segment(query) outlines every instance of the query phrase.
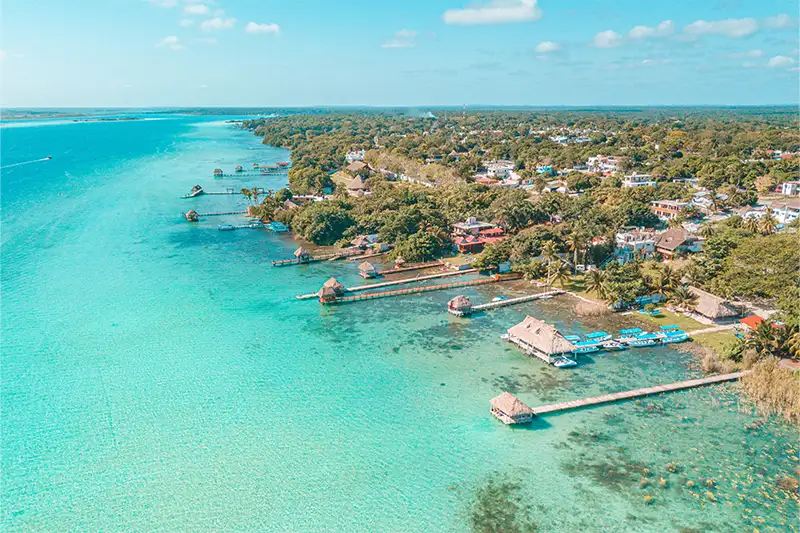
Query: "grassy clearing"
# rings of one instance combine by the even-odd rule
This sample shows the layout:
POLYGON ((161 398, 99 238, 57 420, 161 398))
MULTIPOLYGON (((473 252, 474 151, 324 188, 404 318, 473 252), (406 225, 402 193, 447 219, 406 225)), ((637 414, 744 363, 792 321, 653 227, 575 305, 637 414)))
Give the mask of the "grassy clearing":
POLYGON ((677 325, 683 330, 688 332, 709 327, 693 319, 682 314, 673 312, 666 309, 661 309, 661 314, 655 316, 638 313, 635 314, 637 317, 660 326, 667 325, 677 325))
POLYGON ((729 330, 721 331, 708 333, 697 335, 692 337, 693 341, 703 346, 713 350, 717 353, 722 353, 726 346, 736 341, 737 339, 734 333, 729 330))
POLYGON ((330 176, 333 182, 338 186, 346 187, 348 183, 352 180, 352 176, 342 171, 338 171, 330 176))

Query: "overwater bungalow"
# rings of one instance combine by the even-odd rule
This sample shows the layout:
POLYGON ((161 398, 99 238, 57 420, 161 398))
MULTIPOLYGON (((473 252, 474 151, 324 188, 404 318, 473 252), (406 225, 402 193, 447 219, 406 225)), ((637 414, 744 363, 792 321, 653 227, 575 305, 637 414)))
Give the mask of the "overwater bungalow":
POLYGON ((239 173, 243 172, 243 167, 241 165, 237 165, 235 168, 235 172, 239 173))
POLYGON ((195 197, 203 194, 204 192, 202 186, 198 184, 192 187, 188 195, 186 196, 191 197, 195 197))
POLYGON ((219 168, 215 168, 213 172, 214 177, 222 177, 223 175, 223 170, 219 168))
POLYGON ((717 296, 695 287, 690 287, 690 291, 697 299, 694 309, 695 312, 715 322, 725 322, 742 314, 731 302, 723 298, 717 296))
POLYGON ((369 279, 377 277, 377 270, 373 264, 367 261, 363 261, 358 267, 359 275, 366 279, 369 279))
POLYGON ((328 302, 335 301, 337 297, 345 295, 345 287, 333 277, 326 281, 319 293, 320 302, 328 302))
POLYGON ((307 262, 312 258, 311 254, 301 246, 295 250, 294 255, 297 260, 302 263, 307 262))
POLYGON ((287 162, 280 161, 276 163, 276 166, 280 168, 287 168, 289 165, 289 163, 287 162))
POLYGON ((522 322, 508 329, 508 340, 514 343, 526 354, 535 356, 552 365, 559 355, 575 352, 577 347, 566 339, 558 330, 546 323, 531 316, 527 316, 522 322))
POLYGON ((253 170, 254 169, 258 169, 260 165, 258 162, 254 162, 252 165, 253 170))
POLYGON ((185 218, 189 221, 193 222, 197 222, 199 220, 199 216, 197 212, 194 210, 190 210, 184 214, 185 218))
POLYGON ((532 422, 534 415, 533 409, 508 392, 504 392, 490 401, 490 410, 492 414, 506 425, 519 424, 523 424, 532 422))
POLYGON ((448 312, 457 316, 463 316, 470 313, 472 306, 472 304, 469 298, 463 295, 459 295, 452 299, 448 303, 448 312))

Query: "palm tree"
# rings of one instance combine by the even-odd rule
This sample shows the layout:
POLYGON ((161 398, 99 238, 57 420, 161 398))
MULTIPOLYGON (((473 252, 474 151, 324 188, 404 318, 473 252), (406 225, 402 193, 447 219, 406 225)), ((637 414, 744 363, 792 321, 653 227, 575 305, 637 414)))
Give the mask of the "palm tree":
POLYGON ((787 346, 789 354, 795 359, 800 359, 800 331, 794 331, 789 337, 787 341, 787 346))
POLYGON ((713 237, 717 230, 712 225, 707 223, 701 227, 699 232, 700 236, 706 239, 713 237))
POLYGON ((771 355, 780 356, 781 344, 777 330, 770 321, 763 321, 753 330, 750 333, 745 341, 745 346, 752 349, 758 354, 760 358, 766 357, 771 355))
POLYGON ((253 198, 253 202, 256 203, 258 202, 259 191, 258 187, 253 187, 252 191, 251 192, 253 198))
POLYGON ((586 279, 586 288, 588 292, 596 294, 600 299, 605 299, 607 295, 606 280, 606 276, 604 271, 593 269, 589 273, 586 279))
POLYGON ((692 309, 697 299, 695 295, 685 287, 678 287, 671 295, 670 300, 677 308, 687 310, 692 309))
POLYGON ((759 222, 757 218, 753 217, 749 217, 744 221, 743 228, 747 231, 754 233, 759 233, 759 222))
POLYGON ((248 200, 248 203, 251 203, 252 196, 252 192, 247 188, 242 188, 240 192, 248 200))
POLYGON ((667 221, 667 226, 670 228, 678 228, 682 227, 682 220, 679 218, 672 218, 667 221))
POLYGON ((774 233, 776 229, 778 223, 772 214, 771 210, 767 210, 765 214, 758 220, 758 230, 764 235, 768 235, 774 233))
POLYGON ((572 233, 569 237, 567 241, 569 248, 573 253, 573 272, 577 272, 578 256, 578 252, 585 247, 585 242, 583 236, 577 233, 572 233))
POLYGON ((542 247, 542 253, 543 257, 547 260, 548 265, 547 272, 547 285, 550 285, 551 267, 552 262, 556 259, 556 249, 554 241, 547 241, 542 247))
POLYGON ((562 262, 560 262, 556 268, 553 277, 555 282, 556 282, 563 288, 565 287, 566 283, 570 281, 570 270, 567 265, 562 262))

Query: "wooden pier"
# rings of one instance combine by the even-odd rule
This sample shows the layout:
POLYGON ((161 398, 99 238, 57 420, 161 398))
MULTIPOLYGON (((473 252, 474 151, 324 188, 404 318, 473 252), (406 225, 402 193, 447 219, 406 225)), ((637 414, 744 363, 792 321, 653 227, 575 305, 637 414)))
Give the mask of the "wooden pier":
POLYGON ((248 211, 233 211, 229 212, 218 212, 202 213, 198 213, 197 216, 200 217, 224 216, 227 215, 246 215, 248 211))
MULTIPOLYGON (((356 292, 380 288, 399 285, 440 278, 456 276, 479 272, 475 269, 442 273, 399 280, 389 281, 353 287, 344 289, 344 292, 356 292)), ((309 299, 318 297, 319 293, 309 293, 311 294, 298 295, 296 299, 309 299)))
POLYGON ((445 265, 442 261, 434 261, 432 262, 415 264, 403 267, 381 270, 377 271, 377 275, 381 276, 424 269, 438 267, 445 265))
POLYGON ((725 382, 737 380, 752 371, 741 371, 732 373, 712 376, 669 384, 609 394, 577 400, 556 403, 533 408, 534 414, 539 415, 554 413, 569 410, 611 403, 668 392, 688 389, 725 382))
POLYGON ((310 258, 301 260, 296 258, 273 261, 271 262, 272 266, 278 267, 303 264, 326 261, 333 261, 345 258, 356 256, 359 258, 365 257, 364 252, 360 250, 356 252, 344 250, 346 251, 336 252, 314 256, 310 258))
POLYGON ((476 312, 485 311, 541 299, 546 299, 553 296, 564 294, 565 291, 556 289, 552 291, 503 300, 495 301, 473 306, 459 310, 453 309, 448 309, 448 312, 457 316, 468 316, 476 312))
POLYGON ((494 277, 443 284, 418 287, 373 293, 360 294, 353 296, 337 297, 336 299, 328 301, 322 301, 323 304, 329 305, 375 299, 395 296, 417 294, 434 291, 465 287, 514 280, 521 278, 517 275, 512 275, 509 277, 494 277))

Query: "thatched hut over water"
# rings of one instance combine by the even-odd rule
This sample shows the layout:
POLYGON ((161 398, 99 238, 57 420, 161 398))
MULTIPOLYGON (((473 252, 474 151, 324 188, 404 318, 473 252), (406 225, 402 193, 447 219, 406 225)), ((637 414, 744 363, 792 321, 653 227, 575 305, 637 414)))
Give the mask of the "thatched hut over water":
POLYGON ((368 279, 377 277, 377 270, 373 264, 367 261, 363 261, 358 267, 358 272, 363 278, 368 279))
POLYGON ((459 295, 452 299, 448 303, 448 312, 457 316, 463 316, 471 312, 472 304, 469 298, 463 295, 459 295))
POLYGON ((296 259, 300 262, 308 262, 312 257, 310 253, 301 246, 295 250, 294 255, 296 259))
POLYGON ((546 323, 531 316, 527 316, 522 322, 508 329, 508 339, 522 349, 526 354, 533 355, 549 363, 553 363, 553 356, 573 352, 577 348, 563 336, 558 330, 546 323))
POLYGON ((193 222, 197 222, 199 219, 199 214, 194 210, 192 209, 187 212, 184 215, 187 220, 193 222))
POLYGON ((332 277, 325 282, 319 293, 320 302, 326 302, 335 301, 337 297, 343 296, 346 291, 345 287, 337 279, 332 277))
POLYGON ((490 410, 493 415, 507 425, 512 424, 522 424, 532 422, 534 414, 533 409, 508 392, 503 392, 502 394, 494 398, 490 402, 490 410))

